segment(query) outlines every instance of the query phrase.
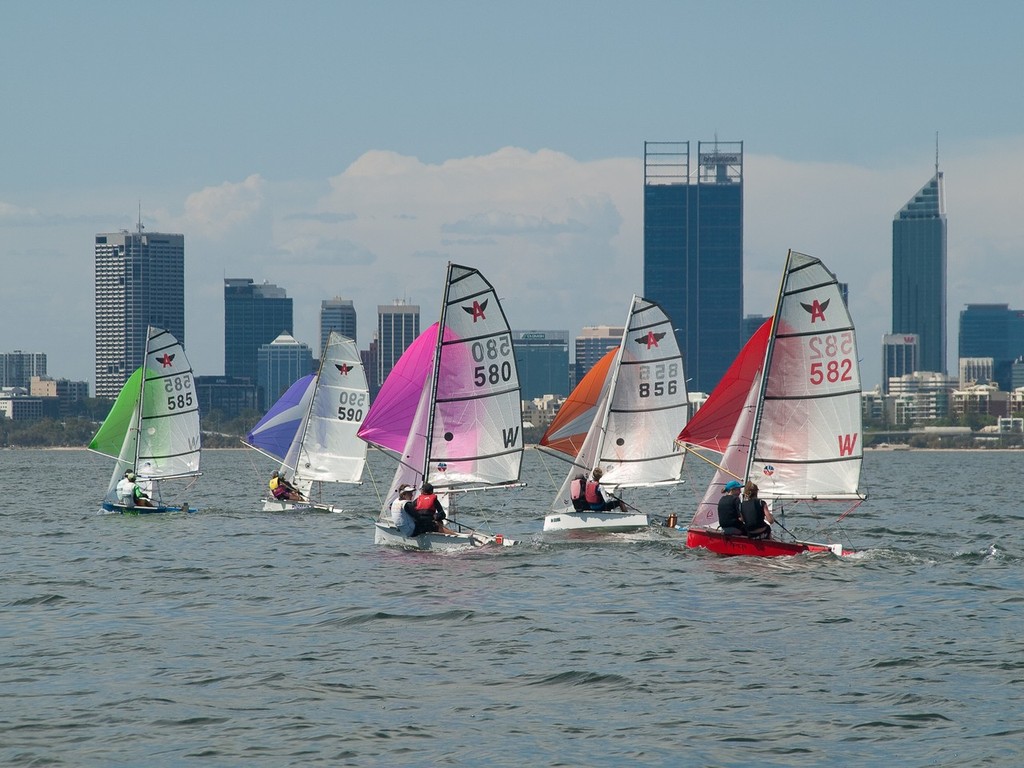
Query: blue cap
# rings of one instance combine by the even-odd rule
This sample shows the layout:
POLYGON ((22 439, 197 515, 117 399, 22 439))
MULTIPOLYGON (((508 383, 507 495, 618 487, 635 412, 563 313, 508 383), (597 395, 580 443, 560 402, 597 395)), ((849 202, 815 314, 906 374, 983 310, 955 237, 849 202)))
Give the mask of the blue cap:
POLYGON ((725 486, 725 492, 731 492, 732 490, 741 489, 743 484, 735 480, 730 480, 725 486))

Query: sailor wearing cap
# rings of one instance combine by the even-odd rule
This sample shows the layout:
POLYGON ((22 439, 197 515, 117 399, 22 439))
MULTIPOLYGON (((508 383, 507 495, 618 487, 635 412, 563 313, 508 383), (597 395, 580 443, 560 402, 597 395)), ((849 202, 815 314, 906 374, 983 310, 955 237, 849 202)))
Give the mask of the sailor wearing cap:
POLYGON ((741 503, 739 496, 743 485, 736 480, 731 480, 726 484, 717 506, 719 525, 724 534, 743 535, 745 531, 740 513, 741 503))
POLYGON ((398 490, 398 496, 391 505, 392 524, 405 536, 411 536, 415 530, 416 524, 415 520, 409 512, 411 508, 414 487, 403 483, 398 490))

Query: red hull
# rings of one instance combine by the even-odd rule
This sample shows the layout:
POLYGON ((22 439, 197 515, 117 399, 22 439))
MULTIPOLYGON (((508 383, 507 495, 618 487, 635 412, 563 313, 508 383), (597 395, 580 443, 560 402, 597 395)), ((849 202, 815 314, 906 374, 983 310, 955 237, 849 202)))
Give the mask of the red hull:
POLYGON ((758 540, 736 535, 728 535, 718 531, 703 529, 688 529, 686 547, 695 548, 704 548, 721 555, 736 556, 771 557, 791 556, 806 553, 832 553, 841 556, 844 552, 841 546, 809 542, 769 540, 758 540))

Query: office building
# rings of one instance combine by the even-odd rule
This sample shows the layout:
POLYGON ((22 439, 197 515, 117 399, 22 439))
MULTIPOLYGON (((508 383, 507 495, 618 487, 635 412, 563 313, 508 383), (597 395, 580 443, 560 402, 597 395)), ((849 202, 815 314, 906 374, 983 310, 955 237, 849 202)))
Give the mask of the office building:
POLYGON ((892 228, 892 334, 916 334, 919 340, 917 370, 941 373, 947 373, 946 349, 947 265, 947 229, 943 177, 936 164, 935 176, 894 216, 892 228))
POLYGON ((225 322, 224 331, 225 377, 244 378, 257 383, 258 353, 260 347, 271 342, 281 334, 291 334, 293 330, 293 300, 287 297, 285 289, 269 283, 256 284, 249 278, 232 278, 224 280, 224 302, 225 322))
POLYGON ((992 380, 1004 391, 1013 389, 1012 364, 1024 354, 1024 310, 1010 309, 1008 304, 967 304, 965 309, 960 312, 959 323, 959 346, 958 357, 963 358, 993 358, 992 380))
POLYGON ((257 381, 260 391, 260 410, 266 410, 298 379, 314 371, 312 351, 309 346, 298 341, 288 334, 282 333, 270 343, 260 346, 257 356, 258 366, 257 381))
POLYGON ((521 396, 525 401, 551 394, 565 397, 569 394, 569 331, 542 330, 512 331, 512 342, 521 388, 521 396))
POLYGON ((889 383, 889 378, 900 377, 917 371, 918 334, 884 334, 882 338, 882 394, 889 394, 890 390, 889 383))
POLYGON ((32 377, 46 377, 47 369, 47 356, 42 353, 26 353, 19 350, 9 353, 0 353, 0 388, 7 387, 14 387, 29 388, 32 377))
POLYGON ((180 234, 147 233, 140 222, 136 231, 121 230, 115 233, 103 233, 95 235, 95 397, 115 399, 126 379, 142 364, 149 325, 171 332, 185 347, 184 282, 184 236, 180 234))
POLYGON ((397 360, 420 333, 420 306, 408 304, 405 300, 397 299, 390 305, 378 305, 377 348, 377 385, 382 386, 397 360))
POLYGON ((352 300, 343 299, 339 297, 321 301, 320 324, 320 342, 319 353, 322 357, 330 332, 335 331, 356 342, 357 322, 356 311, 352 300))
POLYGON ((645 142, 644 209, 644 297, 659 303, 673 321, 691 391, 711 392, 739 351, 743 329, 743 142, 698 142, 696 159, 691 156, 690 142, 645 142))
POLYGON ((200 412, 204 417, 217 413, 224 419, 234 419, 248 411, 258 411, 260 404, 258 393, 259 389, 255 380, 222 376, 195 376, 195 387, 200 412))
POLYGON ((574 387, 610 349, 616 348, 620 345, 624 328, 609 326, 589 326, 581 329, 581 334, 575 338, 574 387))

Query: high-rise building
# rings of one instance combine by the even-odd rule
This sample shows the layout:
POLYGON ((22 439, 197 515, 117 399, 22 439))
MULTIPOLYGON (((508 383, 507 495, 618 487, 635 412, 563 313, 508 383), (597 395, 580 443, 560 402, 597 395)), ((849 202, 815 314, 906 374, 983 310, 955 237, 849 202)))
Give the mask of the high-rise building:
POLYGON ((322 357, 328 338, 331 331, 335 331, 356 342, 357 322, 356 311, 352 300, 343 299, 339 297, 321 301, 320 326, 320 343, 319 352, 322 357))
POLYGON ((882 340, 882 391, 885 395, 890 393, 890 379, 902 377, 917 371, 918 338, 917 334, 884 334, 882 340))
POLYGON ((608 351, 619 346, 624 331, 624 327, 602 326, 590 326, 581 328, 581 334, 575 338, 575 360, 574 364, 575 378, 573 383, 574 387, 608 351))
POLYGON ((1012 390, 1012 364, 1024 354, 1024 310, 1010 309, 1008 304, 968 304, 959 316, 959 358, 993 358, 992 380, 999 384, 1000 390, 1007 391, 1012 390))
POLYGON ((26 353, 19 350, 9 353, 0 353, 0 387, 20 387, 29 390, 32 377, 38 377, 45 378, 47 374, 47 358, 45 353, 26 353))
POLYGON ((95 396, 101 398, 115 398, 130 375, 142 364, 149 325, 170 331, 185 346, 184 285, 184 235, 145 232, 140 221, 135 232, 100 233, 95 236, 95 396))
POLYGON ((377 350, 377 378, 378 386, 382 386, 397 360, 420 333, 420 306, 408 304, 405 300, 397 299, 390 305, 378 305, 377 350))
POLYGON ((531 400, 547 394, 565 396, 569 395, 569 332, 553 330, 512 331, 513 349, 520 381, 521 395, 524 400, 531 400))
POLYGON ((897 334, 916 334, 919 339, 917 370, 946 374, 947 370, 946 352, 947 252, 947 229, 943 177, 936 164, 935 176, 894 216, 892 228, 892 333, 897 334))
POLYGON ((288 334, 282 333, 270 343, 261 345, 258 351, 258 367, 257 382, 260 388, 261 410, 267 410, 296 380, 314 371, 312 352, 309 346, 298 341, 288 334))
POLYGON ((674 322, 691 391, 711 391, 737 355, 741 345, 743 300, 743 142, 698 142, 695 164, 690 152, 690 142, 645 142, 644 209, 644 298, 658 302, 674 322))
POLYGON ((225 377, 245 378, 256 384, 258 380, 258 351, 260 347, 271 342, 281 334, 291 334, 293 330, 293 300, 287 297, 285 289, 269 283, 257 284, 250 278, 230 278, 224 280, 224 310, 225 322, 224 331, 225 377))

